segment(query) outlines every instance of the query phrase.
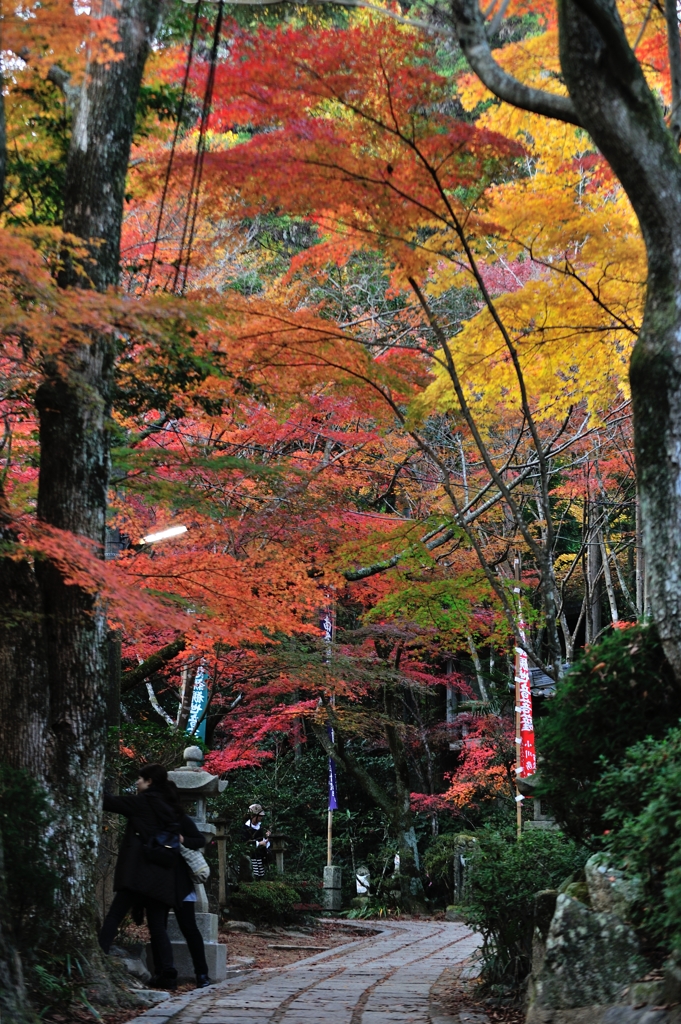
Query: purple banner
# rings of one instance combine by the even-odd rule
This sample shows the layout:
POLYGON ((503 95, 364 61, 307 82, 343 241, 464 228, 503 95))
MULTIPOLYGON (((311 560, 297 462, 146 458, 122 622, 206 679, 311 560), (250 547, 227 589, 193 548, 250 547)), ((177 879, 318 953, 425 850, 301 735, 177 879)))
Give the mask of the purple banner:
MULTIPOLYGON (((330 756, 328 764, 328 809, 333 810, 337 809, 336 768, 334 760, 330 756)), ((327 727, 328 734, 332 742, 334 742, 334 732, 331 727, 327 727)))
POLYGON ((328 810, 334 810, 338 808, 336 793, 336 775, 335 762, 329 757, 329 782, 328 786, 329 790, 329 795, 328 810))

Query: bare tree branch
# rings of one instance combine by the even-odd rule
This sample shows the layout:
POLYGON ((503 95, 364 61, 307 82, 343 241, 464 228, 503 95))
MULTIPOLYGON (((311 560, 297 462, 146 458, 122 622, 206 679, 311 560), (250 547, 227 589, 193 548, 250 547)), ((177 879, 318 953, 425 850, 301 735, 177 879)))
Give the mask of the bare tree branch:
POLYGON ((452 0, 450 9, 459 43, 470 66, 489 90, 500 99, 518 108, 581 127, 580 119, 570 98, 526 86, 501 68, 494 59, 488 40, 483 16, 477 0, 452 0))
POLYGON ((71 84, 71 75, 57 64, 53 64, 49 69, 46 76, 47 80, 57 86, 64 95, 68 108, 74 108, 80 95, 80 87, 71 84))

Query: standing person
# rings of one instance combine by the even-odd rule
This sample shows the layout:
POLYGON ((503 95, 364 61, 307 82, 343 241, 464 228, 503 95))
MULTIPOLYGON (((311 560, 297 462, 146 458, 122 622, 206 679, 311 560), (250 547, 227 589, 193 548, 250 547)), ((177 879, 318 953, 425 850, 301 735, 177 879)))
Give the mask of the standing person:
POLYGON ((262 829, 262 823, 265 816, 265 812, 260 804, 253 804, 249 806, 249 817, 242 827, 242 837, 249 846, 253 877, 262 878, 265 874, 265 859, 266 851, 270 845, 270 832, 262 829))
POLYGON ((158 763, 141 767, 137 784, 137 795, 104 796, 104 810, 124 815, 128 819, 114 873, 114 889, 116 894, 100 931, 99 942, 104 952, 108 953, 119 926, 130 908, 141 904, 145 909, 157 974, 153 981, 157 988, 175 989, 177 985, 177 972, 174 966, 172 950, 166 928, 168 911, 177 900, 177 862, 180 858, 179 847, 179 820, 182 810, 168 781, 166 769, 158 763), (146 844, 162 833, 169 837, 167 864, 155 862, 147 854, 146 844))
MULTIPOLYGON (((196 976, 196 988, 205 988, 213 983, 209 976, 203 939, 196 922, 195 913, 195 904, 197 900, 191 873, 185 859, 179 856, 176 873, 176 894, 173 908, 178 925, 184 937, 191 956, 196 976)), ((180 843, 190 849, 202 849, 206 844, 205 837, 200 833, 192 819, 184 811, 181 805, 179 792, 174 782, 168 779, 168 785, 174 792, 176 804, 181 810, 179 824, 181 832, 180 843)))

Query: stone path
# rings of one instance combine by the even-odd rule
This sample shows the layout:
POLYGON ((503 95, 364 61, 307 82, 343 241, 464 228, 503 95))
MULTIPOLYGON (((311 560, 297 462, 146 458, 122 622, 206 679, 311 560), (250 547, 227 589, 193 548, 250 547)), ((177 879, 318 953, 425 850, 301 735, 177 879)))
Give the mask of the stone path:
POLYGON ((444 1024, 446 1020, 429 1010, 430 989, 445 969, 468 959, 476 950, 479 940, 461 923, 401 921, 379 924, 380 934, 352 942, 282 968, 248 972, 208 989, 171 998, 147 1011, 135 1020, 135 1024, 300 1024, 444 1024))

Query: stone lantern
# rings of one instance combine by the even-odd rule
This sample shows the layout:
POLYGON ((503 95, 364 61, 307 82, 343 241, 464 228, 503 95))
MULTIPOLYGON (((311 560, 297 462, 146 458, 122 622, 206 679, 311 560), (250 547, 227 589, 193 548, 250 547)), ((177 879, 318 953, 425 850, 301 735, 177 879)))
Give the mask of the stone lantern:
MULTIPOLYGON (((227 781, 222 781, 203 769, 203 754, 199 746, 189 746, 183 753, 185 764, 177 769, 168 772, 168 778, 176 784, 183 802, 195 804, 195 813, 191 815, 199 831, 210 841, 216 832, 215 825, 206 822, 206 802, 208 797, 219 795, 227 786, 227 781)), ((197 924, 203 938, 210 977, 217 982, 226 978, 226 945, 218 943, 218 915, 210 913, 204 885, 195 883, 197 899, 195 906, 197 924)), ((189 952, 172 910, 168 922, 168 934, 172 945, 175 964, 180 982, 194 979, 194 969, 189 952)))
POLYGON ((276 870, 279 875, 284 875, 284 853, 287 848, 287 843, 288 837, 282 833, 272 833, 270 836, 270 852, 275 854, 276 870))

